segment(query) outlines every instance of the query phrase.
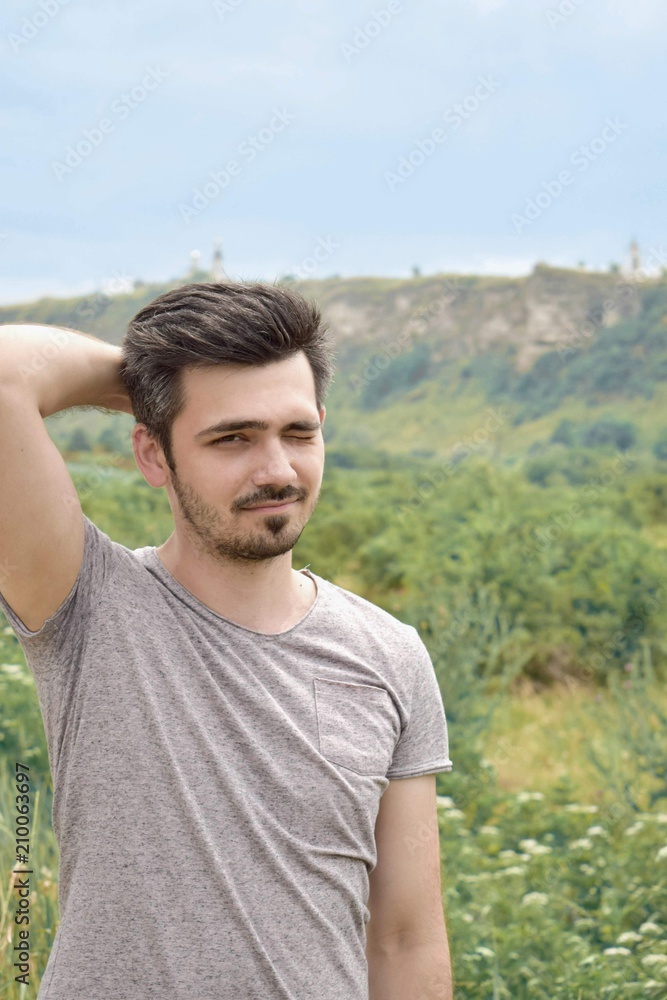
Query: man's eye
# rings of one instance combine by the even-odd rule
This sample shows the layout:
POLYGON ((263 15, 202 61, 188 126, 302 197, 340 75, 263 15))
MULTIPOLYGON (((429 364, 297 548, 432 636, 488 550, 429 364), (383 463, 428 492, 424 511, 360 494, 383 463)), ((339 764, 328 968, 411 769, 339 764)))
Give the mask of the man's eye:
MULTIPOLYGON (((213 440, 210 444, 216 444, 237 439, 243 440, 242 436, 234 433, 233 435, 229 435, 213 440)), ((293 435, 290 439, 305 441, 313 440, 315 437, 315 435, 303 436, 299 436, 293 435)))

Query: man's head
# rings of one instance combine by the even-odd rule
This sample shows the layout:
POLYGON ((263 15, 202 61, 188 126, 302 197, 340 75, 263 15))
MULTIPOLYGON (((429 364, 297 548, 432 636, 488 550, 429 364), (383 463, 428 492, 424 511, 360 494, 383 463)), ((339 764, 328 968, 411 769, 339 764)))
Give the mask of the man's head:
POLYGON ((129 324, 121 345, 123 358, 121 374, 129 395, 136 420, 144 425, 162 449, 170 469, 176 469, 171 439, 172 425, 185 406, 184 372, 224 364, 262 366, 285 359, 303 350, 311 367, 315 385, 315 405, 320 411, 333 377, 333 356, 326 327, 316 306, 288 287, 263 283, 226 283, 194 283, 174 289, 158 297, 138 312, 129 324))
POLYGON ((207 283, 184 286, 159 297, 134 316, 123 339, 121 373, 138 423, 132 432, 138 465, 151 486, 166 486, 177 524, 193 542, 213 555, 255 560, 279 555, 293 547, 318 501, 324 462, 324 446, 320 427, 325 415, 323 401, 333 376, 333 353, 317 307, 285 287, 265 284, 207 283), (276 513, 248 508, 292 499, 291 507, 276 507, 276 513))

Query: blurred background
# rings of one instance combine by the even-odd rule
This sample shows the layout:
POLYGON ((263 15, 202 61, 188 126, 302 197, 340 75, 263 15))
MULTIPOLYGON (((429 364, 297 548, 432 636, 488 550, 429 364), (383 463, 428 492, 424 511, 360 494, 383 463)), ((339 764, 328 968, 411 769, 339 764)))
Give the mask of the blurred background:
MULTIPOLYGON (((0 323, 37 322, 71 327, 119 344, 129 319, 158 293, 190 281, 257 280, 288 283, 319 304, 334 338, 338 371, 327 402, 325 479, 320 504, 294 550, 294 560, 417 627, 433 658, 448 718, 454 772, 437 776, 444 898, 458 995, 471 999, 667 996, 667 724, 665 612, 667 605, 667 113, 661 97, 667 10, 655 0, 476 0, 436 3, 289 0, 277 7, 254 0, 209 0, 195 5, 39 1, 11 4, 1 19, 4 149, 0 161, 0 323)), ((115 540, 131 548, 164 542, 173 525, 165 492, 149 488, 133 461, 130 416, 78 408, 47 418, 49 433, 66 459, 86 514, 115 540)), ((40 876, 33 903, 35 947, 31 993, 34 998, 57 927, 57 846, 51 828, 51 776, 37 696, 20 646, 8 625, 0 630, 2 813, 13 808, 8 768, 21 759, 41 775, 36 810, 40 876)), ((11 971, 11 910, 0 920, 0 995, 20 996, 11 971)), ((0 855, 9 874, 14 848, 12 829, 1 821, 0 855)))

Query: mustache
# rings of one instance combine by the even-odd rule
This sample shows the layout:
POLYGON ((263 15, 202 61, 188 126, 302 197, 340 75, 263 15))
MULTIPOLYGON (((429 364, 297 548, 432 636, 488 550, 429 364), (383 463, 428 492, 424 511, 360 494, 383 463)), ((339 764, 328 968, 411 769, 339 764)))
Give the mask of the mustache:
POLYGON ((308 491, 296 491, 292 489, 278 493, 273 492, 269 494, 265 491, 253 497, 242 498, 234 503, 234 508, 239 509, 250 506, 256 506, 265 503, 282 502, 305 499, 308 495, 308 491))

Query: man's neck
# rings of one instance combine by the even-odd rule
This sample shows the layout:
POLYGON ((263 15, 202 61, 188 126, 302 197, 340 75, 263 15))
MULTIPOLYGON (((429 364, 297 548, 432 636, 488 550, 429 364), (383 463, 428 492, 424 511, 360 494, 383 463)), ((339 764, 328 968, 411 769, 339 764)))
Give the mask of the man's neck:
POLYGON ((221 561, 191 549, 178 548, 174 534, 155 550, 164 567, 182 586, 213 611, 225 618, 251 630, 273 634, 287 631, 304 618, 317 596, 317 586, 311 577, 292 568, 291 551, 275 558, 256 562, 221 561))

